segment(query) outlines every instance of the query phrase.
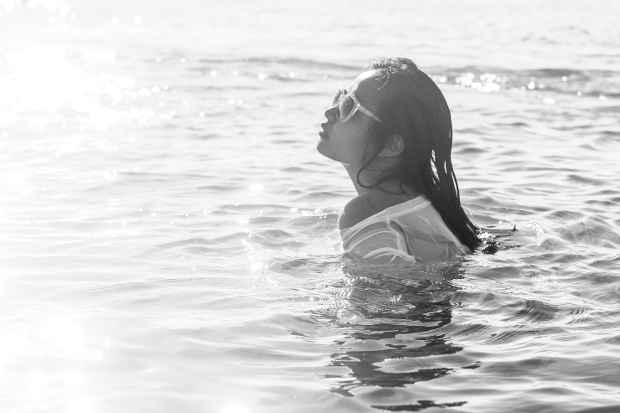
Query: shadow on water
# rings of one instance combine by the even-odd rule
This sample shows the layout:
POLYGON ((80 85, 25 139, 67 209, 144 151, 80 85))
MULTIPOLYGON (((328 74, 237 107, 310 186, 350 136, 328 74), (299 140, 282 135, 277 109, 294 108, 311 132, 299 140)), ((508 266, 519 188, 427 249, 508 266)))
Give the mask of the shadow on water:
MULTIPOLYGON (((328 379, 337 383, 330 391, 348 397, 354 397, 357 389, 370 387, 385 390, 400 388, 419 382, 432 380, 450 374, 453 369, 449 367, 433 366, 431 361, 422 359, 427 357, 453 354, 461 351, 462 347, 451 344, 449 339, 438 330, 452 321, 452 300, 458 289, 450 280, 462 277, 462 262, 438 265, 403 268, 372 268, 351 263, 345 266, 346 285, 341 307, 335 315, 336 321, 344 331, 343 337, 336 342, 341 351, 331 354, 331 365, 346 368, 349 372, 342 375, 327 375, 328 379), (390 371, 385 367, 386 363, 394 367, 390 371)), ((418 411, 426 408, 460 406, 467 402, 461 401, 441 404, 428 400, 419 400, 412 404, 371 404, 372 408, 388 411, 418 411)))

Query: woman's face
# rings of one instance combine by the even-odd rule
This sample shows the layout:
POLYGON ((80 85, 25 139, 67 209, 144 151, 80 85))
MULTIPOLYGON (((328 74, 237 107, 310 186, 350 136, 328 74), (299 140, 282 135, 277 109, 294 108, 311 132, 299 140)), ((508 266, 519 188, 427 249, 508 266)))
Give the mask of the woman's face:
MULTIPOLYGON (((321 124, 323 130, 320 134, 321 138, 316 149, 325 156, 353 167, 361 166, 367 144, 370 138, 368 132, 371 124, 377 121, 359 110, 349 119, 345 121, 339 120, 338 98, 325 112, 326 122, 321 124)), ((360 74, 346 90, 348 94, 354 92, 361 105, 376 114, 379 101, 378 87, 382 83, 376 78, 380 71, 370 70, 360 74)))

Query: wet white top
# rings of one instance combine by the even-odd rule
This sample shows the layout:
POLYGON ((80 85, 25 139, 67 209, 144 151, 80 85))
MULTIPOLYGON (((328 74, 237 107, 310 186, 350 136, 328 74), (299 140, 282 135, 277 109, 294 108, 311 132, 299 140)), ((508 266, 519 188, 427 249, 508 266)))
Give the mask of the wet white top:
POLYGON ((444 222, 440 215, 425 196, 420 195, 407 201, 393 205, 360 221, 351 227, 345 228, 340 231, 342 238, 345 255, 372 261, 378 264, 428 262, 451 260, 458 255, 469 253, 470 249, 465 245, 461 243, 444 222))

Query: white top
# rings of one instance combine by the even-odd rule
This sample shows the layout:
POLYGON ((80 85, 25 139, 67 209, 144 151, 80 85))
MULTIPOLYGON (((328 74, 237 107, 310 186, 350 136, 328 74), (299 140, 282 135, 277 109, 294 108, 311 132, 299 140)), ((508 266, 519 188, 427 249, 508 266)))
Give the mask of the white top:
POLYGON ((458 255, 471 252, 467 246, 461 243, 444 222, 440 215, 425 196, 420 195, 407 201, 390 206, 377 213, 362 220, 349 228, 345 228, 340 231, 345 255, 372 261, 372 263, 383 264, 402 263, 409 264, 417 262, 447 261, 458 255))

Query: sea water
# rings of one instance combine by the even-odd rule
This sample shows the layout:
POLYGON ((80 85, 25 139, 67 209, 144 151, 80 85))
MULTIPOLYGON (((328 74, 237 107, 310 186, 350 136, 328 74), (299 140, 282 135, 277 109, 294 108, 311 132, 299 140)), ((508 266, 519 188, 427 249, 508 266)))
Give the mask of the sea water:
POLYGON ((0 410, 7 412, 206 412, 210 413, 431 411, 452 412, 535 412, 620 411, 620 161, 620 3, 612 1, 287 1, 31 1, 1 0, 0 15, 0 410), (343 264, 337 218, 344 204, 356 194, 344 168, 315 152, 324 111, 338 87, 346 87, 373 57, 408 56, 439 83, 451 107, 454 127, 453 160, 464 204, 475 223, 499 235, 500 249, 494 254, 475 253, 461 262, 400 272, 352 269, 343 264))

